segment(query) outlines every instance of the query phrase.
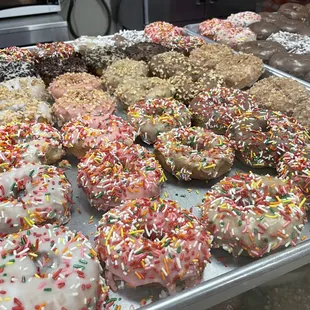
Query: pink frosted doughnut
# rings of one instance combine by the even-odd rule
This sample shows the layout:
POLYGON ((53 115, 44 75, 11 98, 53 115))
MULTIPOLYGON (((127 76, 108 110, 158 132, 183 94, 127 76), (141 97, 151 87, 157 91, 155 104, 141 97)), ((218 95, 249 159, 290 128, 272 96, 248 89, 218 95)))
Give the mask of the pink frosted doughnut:
POLYGON ((104 143, 111 141, 118 141, 123 143, 128 146, 132 145, 137 135, 137 134, 133 127, 121 118, 115 115, 105 116, 96 116, 86 115, 74 121, 69 122, 62 128, 63 140, 63 144, 69 152, 78 158, 82 158, 86 154, 88 150, 100 147, 104 143))
POLYGON ((111 115, 115 111, 116 103, 114 99, 107 93, 102 90, 96 89, 92 90, 82 89, 80 90, 76 89, 72 89, 67 92, 62 97, 58 98, 53 106, 53 111, 57 119, 59 127, 65 123, 80 116, 89 114, 92 115, 111 115))
POLYGON ((118 205, 123 201, 145 197, 157 197, 160 193, 161 185, 166 179, 162 169, 159 163, 155 158, 154 154, 150 153, 147 149, 139 145, 135 144, 128 146, 116 141, 106 144, 97 149, 89 151, 78 166, 78 185, 82 187, 91 205, 100 210, 106 211, 111 207, 118 205))
POLYGON ((233 23, 229 21, 216 18, 212 18, 214 19, 207 20, 199 24, 199 33, 211 39, 212 39, 219 30, 229 28, 233 28, 234 26, 234 24, 233 23))
POLYGON ((247 27, 252 24, 261 21, 261 16, 258 14, 254 12, 248 11, 244 11, 246 12, 241 12, 236 14, 232 14, 226 19, 231 22, 237 27, 247 27))
POLYGON ((176 293, 176 281, 182 281, 188 287, 198 284, 201 280, 204 268, 210 260, 210 245, 212 239, 199 220, 187 210, 181 209, 175 201, 169 200, 143 198, 126 202, 119 207, 111 210, 105 214, 99 223, 96 240, 99 257, 106 265, 106 275, 107 283, 113 291, 118 289, 114 280, 122 280, 134 287, 158 283, 167 288, 170 293, 176 293))
POLYGON ((248 28, 245 28, 238 27, 234 28, 223 28, 216 33, 214 37, 214 40, 220 43, 226 44, 232 47, 233 47, 241 43, 252 41, 256 41, 256 34, 253 32, 248 28))
POLYGON ((102 85, 100 79, 90 74, 86 73, 67 73, 57 77, 50 85, 48 89, 53 98, 57 99, 61 97, 69 90, 74 88, 77 89, 85 89, 89 90, 98 89, 102 89, 102 85))

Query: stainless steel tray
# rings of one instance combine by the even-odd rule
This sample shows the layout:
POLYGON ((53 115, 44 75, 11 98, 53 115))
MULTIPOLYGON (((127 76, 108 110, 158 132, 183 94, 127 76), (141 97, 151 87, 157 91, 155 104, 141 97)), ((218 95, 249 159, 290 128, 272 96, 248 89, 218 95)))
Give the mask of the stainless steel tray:
MULTIPOLYGON (((310 90, 310 83, 307 82, 303 80, 293 76, 285 72, 272 67, 268 65, 264 64, 265 69, 266 73, 270 75, 274 75, 279 77, 283 77, 290 78, 295 80, 310 90)), ((189 24, 184 27, 186 33, 190 35, 197 36, 209 43, 216 43, 216 42, 203 36, 199 34, 198 28, 199 24, 189 24)))

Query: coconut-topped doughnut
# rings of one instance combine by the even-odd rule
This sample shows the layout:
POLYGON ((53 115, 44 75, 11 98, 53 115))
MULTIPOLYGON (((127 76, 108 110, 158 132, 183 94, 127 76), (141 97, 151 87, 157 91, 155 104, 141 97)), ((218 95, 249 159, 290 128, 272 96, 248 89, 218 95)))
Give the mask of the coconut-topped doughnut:
POLYGON ((269 111, 261 109, 254 109, 256 110, 246 112, 238 118, 234 120, 228 128, 227 135, 232 142, 237 152, 237 155, 241 161, 248 165, 256 168, 269 167, 275 167, 283 154, 288 151, 294 152, 305 146, 309 141, 309 136, 305 128, 294 119, 285 115, 281 112, 269 111))
POLYGON ((159 133, 169 131, 173 128, 180 127, 189 127, 191 124, 191 116, 189 111, 183 103, 172 99, 166 99, 150 99, 143 101, 141 101, 129 107, 127 114, 130 122, 137 129, 140 136, 143 141, 149 144, 154 144, 159 133))
POLYGON ((78 158, 82 158, 90 149, 100 148, 102 144, 112 141, 118 141, 128 146, 132 145, 137 135, 136 130, 120 117, 113 115, 108 116, 92 115, 88 114, 78 118, 75 120, 67 123, 62 127, 63 143, 64 146, 70 154, 72 154, 78 158))
POLYGON ((307 147, 294 153, 290 152, 285 153, 281 158, 279 162, 276 167, 278 175, 282 178, 287 179, 287 178, 291 179, 294 183, 298 185, 303 192, 309 203, 310 195, 310 149, 308 145, 307 147))
POLYGON ((5 172, 0 175, 0 210, 1 214, 0 229, 0 238, 7 234, 27 229, 34 225, 42 225, 49 222, 59 224, 63 224, 68 222, 71 216, 70 207, 72 203, 72 190, 71 185, 62 171, 53 166, 27 165, 20 168, 14 169, 8 172, 5 172))
POLYGON ((33 121, 47 123, 52 124, 53 122, 51 113, 49 105, 45 102, 34 99, 29 98, 25 98, 2 100, 0 100, 0 125, 1 125, 16 121, 19 122, 29 122, 33 121))
POLYGON ((227 128, 235 118, 241 115, 246 111, 258 107, 254 97, 245 92, 236 89, 221 87, 219 88, 215 88, 202 92, 195 98, 191 102, 189 106, 192 116, 193 124, 199 126, 212 130, 219 134, 223 134, 226 132, 227 128))
POLYGON ((253 257, 260 257, 282 247, 295 246, 301 239, 301 232, 307 219, 306 215, 306 211, 304 207, 305 199, 301 191, 290 180, 283 180, 268 176, 260 176, 252 174, 237 174, 231 177, 227 177, 222 180, 211 188, 206 194, 202 206, 202 218, 208 226, 208 230, 214 235, 214 247, 220 247, 236 256, 240 256, 243 252, 253 257))
POLYGON ((248 28, 236 27, 232 28, 223 28, 218 31, 217 32, 214 37, 214 40, 220 43, 229 45, 230 47, 234 47, 239 44, 245 42, 256 41, 256 34, 248 28))
POLYGON ((169 132, 161 133, 158 137, 157 141, 154 146, 156 156, 161 164, 166 170, 174 175, 179 179, 187 181, 194 179, 207 180, 219 177, 228 172, 232 167, 234 159, 234 151, 228 139, 222 136, 217 135, 211 131, 200 127, 196 127, 186 128, 182 127, 173 129, 169 132))
POLYGON ((116 141, 102 145, 100 148, 88 152, 78 166, 78 183, 85 193, 91 205, 97 209, 105 211, 114 206, 119 205, 122 201, 144 197, 157 197, 160 193, 161 185, 166 179, 162 169, 155 156, 142 146, 135 144, 128 146, 116 141))
POLYGON ((262 21, 261 20, 261 16, 258 14, 254 12, 249 11, 245 11, 243 12, 238 13, 234 14, 230 14, 232 15, 228 16, 227 21, 231 22, 235 27, 247 27, 254 23, 262 21))
POLYGON ((198 29, 200 34, 207 37, 211 39, 213 39, 213 38, 217 32, 223 28, 229 28, 234 27, 234 24, 232 22, 225 20, 216 18, 212 18, 212 19, 207 20, 199 24, 198 29))
POLYGON ((107 93, 102 90, 98 89, 88 90, 90 89, 82 89, 80 90, 76 88, 69 90, 61 97, 56 100, 53 106, 53 111, 57 119, 58 125, 61 126, 67 122, 80 116, 88 114, 93 115, 111 115, 115 111, 116 103, 114 99, 107 93))
POLYGON ((125 77, 147 77, 149 69, 145 62, 141 61, 137 61, 129 59, 123 59, 115 62, 108 67, 104 72, 102 76, 103 85, 111 92, 115 91, 115 90, 125 77))
POLYGON ((20 167, 27 163, 56 164, 64 155, 64 151, 62 148, 62 141, 60 132, 51 126, 43 123, 30 123, 30 124, 14 122, 4 126, 0 126, 0 149, 6 154, 8 152, 13 154, 16 156, 0 156, 0 171, 7 170, 13 167, 20 167))
POLYGON ((82 89, 91 90, 98 89, 102 89, 102 85, 100 80, 92 75, 87 73, 66 73, 56 78, 50 85, 48 89, 53 98, 57 99, 63 96, 68 90, 75 89, 81 90, 82 89))
POLYGON ((286 4, 281 5, 278 11, 278 13, 279 13, 291 19, 297 20, 301 20, 306 22, 309 21, 310 16, 308 11, 306 7, 300 4, 296 3, 284 3, 286 4))
POLYGON ((264 65, 261 59, 253 55, 249 54, 239 54, 234 56, 227 59, 224 59, 216 65, 215 69, 217 73, 223 76, 225 82, 227 87, 237 88, 241 89, 252 86, 264 72, 264 65))
POLYGON ((0 243, 1 256, 0 261, 3 270, 0 283, 0 289, 2 293, 2 308, 18 310, 27 309, 56 309, 95 310, 101 308, 108 294, 100 275, 102 269, 98 260, 96 252, 92 248, 90 242, 79 232, 73 232, 64 227, 46 225, 42 228, 34 227, 27 231, 10 235, 0 243))
POLYGON ((176 282, 183 281, 187 288, 197 284, 201 281, 204 268, 210 260, 210 249, 212 238, 205 230, 198 219, 187 210, 181 209, 175 201, 159 199, 154 200, 142 198, 127 202, 105 214, 99 223, 96 238, 97 248, 100 259, 106 264, 106 274, 107 284, 114 290, 118 290, 115 281, 122 280, 132 287, 159 283, 171 293, 176 293, 176 282))

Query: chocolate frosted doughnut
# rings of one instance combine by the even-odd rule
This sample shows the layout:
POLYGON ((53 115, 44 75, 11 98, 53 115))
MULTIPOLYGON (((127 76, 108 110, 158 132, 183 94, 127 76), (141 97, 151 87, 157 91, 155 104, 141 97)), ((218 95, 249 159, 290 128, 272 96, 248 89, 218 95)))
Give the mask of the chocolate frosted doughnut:
POLYGON ((262 59, 265 63, 268 63, 271 57, 276 53, 280 52, 284 52, 286 51, 284 47, 280 44, 276 42, 268 41, 261 40, 261 41, 246 42, 242 44, 238 45, 236 49, 242 52, 249 54, 253 54, 258 57, 262 59))
POLYGON ((260 12, 261 20, 262 21, 267 22, 274 23, 278 20, 280 15, 276 12, 275 13, 267 12, 262 12, 261 14, 260 12))
POLYGON ((292 32, 295 33, 299 33, 303 30, 305 26, 303 22, 299 20, 291 19, 288 18, 282 15, 282 16, 280 15, 278 19, 275 22, 277 26, 279 26, 282 31, 292 32))
POLYGON ((269 62, 269 65, 273 67, 281 70, 299 78, 303 79, 305 75, 309 72, 310 68, 310 55, 300 55, 290 54, 286 52, 279 52, 274 54, 271 58, 269 62))
POLYGON ((280 29, 277 25, 271 22, 261 21, 260 22, 254 23, 249 26, 249 27, 256 35, 258 40, 264 40, 268 38, 272 33, 275 33, 279 31, 280 29))
POLYGON ((296 20, 308 21, 309 19, 309 13, 306 7, 300 4, 294 3, 286 3, 282 5, 281 5, 278 11, 278 13, 279 13, 291 19, 296 20))
POLYGON ((304 80, 308 81, 309 83, 310 81, 310 71, 309 71, 304 78, 304 80))

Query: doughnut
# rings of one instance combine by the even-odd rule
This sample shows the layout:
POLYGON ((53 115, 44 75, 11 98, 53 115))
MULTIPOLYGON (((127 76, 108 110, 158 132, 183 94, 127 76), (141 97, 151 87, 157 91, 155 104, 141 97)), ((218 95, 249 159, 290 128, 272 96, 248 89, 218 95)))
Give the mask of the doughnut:
POLYGON ((282 5, 281 5, 279 9, 278 8, 278 13, 283 15, 286 16, 286 17, 294 20, 309 21, 309 17, 310 17, 309 13, 305 6, 302 5, 297 3, 286 3, 282 5))
POLYGON ((275 23, 279 20, 280 16, 281 15, 276 12, 262 12, 259 14, 261 17, 261 21, 262 21, 270 23, 275 23))
POLYGON ((310 69, 310 55, 298 55, 290 54, 286 52, 280 52, 275 54, 271 57, 271 58, 268 64, 273 67, 288 73, 299 78, 303 79, 310 69))
POLYGON ((4 152, 0 158, 0 171, 8 170, 12 167, 21 167, 26 163, 55 164, 65 155, 62 146, 62 140, 60 132, 51 126, 43 123, 31 123, 29 124, 14 122, 0 127, 0 151, 4 152))
POLYGON ((34 77, 24 77, 20 78, 16 78, 0 83, 0 100, 7 99, 4 97, 2 97, 2 91, 8 90, 12 94, 7 93, 11 99, 12 98, 25 95, 35 99, 44 101, 48 99, 48 95, 46 90, 45 85, 42 79, 34 77))
POLYGON ((124 50, 128 58, 138 61, 144 61, 148 63, 151 59, 154 56, 170 51, 170 49, 169 48, 155 43, 149 42, 141 42, 128 47, 124 50))
POLYGON ((217 178, 228 172, 232 167, 234 160, 234 151, 226 137, 217 135, 211 131, 200 127, 193 127, 189 128, 182 127, 175 128, 170 131, 159 134, 157 141, 154 146, 155 150, 155 154, 164 169, 173 174, 178 179, 186 181, 190 181, 191 179, 208 180, 217 178))
POLYGON ((0 288, 3 295, 2 308, 18 310, 27 309, 70 309, 83 310, 90 309, 95 310, 101 308, 108 295, 108 291, 99 275, 102 269, 97 258, 97 253, 93 250, 89 241, 79 232, 73 232, 64 227, 46 225, 40 228, 35 227, 25 232, 10 235, 0 242, 0 249, 2 254, 0 261, 3 271, 0 283, 0 288))
POLYGON ((157 137, 160 133, 169 131, 173 128, 184 127, 191 127, 191 116, 189 111, 184 104, 173 99, 150 99, 138 102, 128 108, 127 114, 129 121, 138 131, 141 138, 145 143, 150 144, 155 143, 157 137))
POLYGON ((146 77, 148 74, 148 67, 145 62, 141 61, 137 61, 129 59, 123 59, 115 62, 106 69, 102 76, 102 81, 104 86, 111 92, 115 91, 115 90, 125 77, 129 76, 130 77, 146 77))
POLYGON ((89 151, 78 166, 78 184, 84 191, 91 205, 99 210, 105 211, 112 207, 119 205, 122 201, 144 197, 157 197, 160 193, 161 185, 166 179, 163 171, 160 165, 155 158, 155 156, 142 146, 135 144, 127 146, 117 141, 106 144, 97 149, 89 151))
POLYGON ((310 70, 304 78, 305 81, 310 82, 310 70))
POLYGON ((294 182, 300 188, 307 199, 308 204, 309 203, 310 195, 310 186, 309 188, 310 180, 310 149, 308 145, 305 149, 292 153, 293 152, 288 152, 283 155, 277 165, 276 168, 278 174, 281 178, 286 179, 288 178, 294 182))
POLYGON ((67 122, 80 116, 88 114, 93 115, 109 115, 114 112, 116 107, 116 103, 114 99, 107 93, 102 90, 98 89, 88 90, 90 89, 80 89, 74 88, 69 90, 61 97, 56 100, 53 106, 53 112, 57 119, 58 124, 59 128, 67 122))
POLYGON ((25 165, 22 167, 6 172, 0 174, 0 196, 1 200, 0 205, 1 214, 0 229, 0 238, 4 237, 5 235, 27 229, 34 225, 42 225, 45 223, 52 222, 58 224, 63 224, 68 222, 71 216, 70 207, 73 203, 71 199, 72 197, 72 190, 71 185, 62 171, 53 166, 31 165, 25 165))
POLYGON ((248 11, 244 11, 246 12, 235 13, 237 14, 231 14, 231 15, 227 17, 227 21, 231 22, 235 27, 249 27, 251 24, 262 21, 261 20, 261 16, 258 14, 254 12, 248 11))
POLYGON ((0 100, 0 125, 6 124, 14 121, 21 122, 29 122, 33 121, 52 124, 53 121, 49 105, 46 102, 28 98, 23 98, 3 100, 0 100))
POLYGON ((212 18, 212 19, 207 20, 199 24, 198 29, 200 34, 207 37, 208 38, 213 39, 216 33, 223 28, 225 29, 234 27, 233 23, 227 20, 224 20, 216 18, 212 18))
POLYGON ((233 47, 239 44, 240 43, 252 41, 256 41, 256 34, 248 28, 237 27, 235 28, 227 28, 221 29, 215 34, 214 39, 215 41, 220 43, 229 45, 229 46, 233 47))
POLYGON ((244 253, 252 257, 257 258, 283 247, 294 246, 301 238, 301 232, 307 219, 304 205, 305 199, 301 191, 289 180, 283 180, 269 176, 261 176, 253 174, 240 173, 225 178, 211 188, 205 195, 203 204, 201 205, 202 213, 202 221, 207 224, 207 228, 214 237, 214 247, 221 247, 230 253, 234 256, 238 256, 244 253))
POLYGON ((202 92, 190 102, 189 109, 192 114, 192 121, 194 125, 213 130, 216 134, 223 134, 226 132, 227 128, 235 118, 241 115, 246 111, 258 107, 254 97, 245 92, 236 89, 221 87, 219 88, 215 88, 202 92))
POLYGON ((99 79, 87 73, 66 73, 56 78, 50 85, 48 89, 53 98, 57 99, 61 97, 70 89, 77 89, 81 90, 82 89, 91 90, 98 89, 102 89, 101 83, 99 79))
POLYGON ((186 209, 181 209, 175 201, 170 200, 141 198, 123 203, 120 207, 111 210, 103 216, 99 224, 96 235, 96 246, 100 260, 104 262, 106 266, 105 273, 108 285, 116 292, 117 288, 115 281, 122 280, 131 287, 136 287, 158 283, 165 288, 172 294, 176 292, 176 281, 184 281, 186 288, 197 284, 201 281, 204 268, 210 261, 210 249, 212 238, 197 218, 186 209))
POLYGON ((45 43, 41 44, 41 43, 37 44, 35 48, 32 51, 35 57, 39 60, 45 59, 48 58, 69 58, 75 55, 75 51, 73 46, 70 44, 62 42, 53 42, 51 43, 45 43))
POLYGON ((78 118, 75 120, 67 123, 62 127, 63 145, 67 150, 68 153, 72 154, 78 158, 84 157, 89 150, 100 147, 100 145, 110 141, 118 141, 128 146, 132 145, 137 135, 133 127, 132 127, 120 117, 114 115, 106 116, 92 115, 88 114, 78 118))
POLYGON ((124 49, 133 45, 146 42, 146 43, 150 43, 151 41, 152 40, 145 35, 143 29, 142 31, 132 30, 120 30, 120 31, 114 34, 113 39, 115 41, 115 45, 124 49))
POLYGON ((216 65, 215 69, 218 74, 222 75, 227 87, 237 88, 241 89, 252 86, 264 72, 264 65, 261 59, 253 55, 249 54, 239 54, 234 56, 227 59, 224 59, 216 65))
POLYGON ((189 60, 191 64, 195 65, 195 67, 197 67, 207 69, 214 69, 218 63, 225 59, 231 58, 233 56, 233 52, 230 48, 225 45, 219 44, 207 44, 197 49, 192 51, 189 57, 189 60))
POLYGON ((305 29, 307 28, 305 24, 302 21, 288 18, 282 15, 280 15, 278 19, 275 23, 279 26, 282 31, 287 32, 298 33, 306 31, 305 29))
POLYGON ((263 60, 264 63, 268 63, 274 54, 281 52, 285 52, 286 50, 282 45, 276 42, 270 41, 260 40, 258 41, 246 42, 238 45, 236 48, 239 51, 244 52, 242 53, 252 54, 257 57, 258 57, 263 60))
POLYGON ((33 62, 34 60, 34 56, 33 51, 29 50, 31 49, 20 48, 15 46, 11 46, 3 49, 0 49, 0 59, 3 59, 7 61, 11 61, 28 62, 33 62))
POLYGON ((167 79, 175 75, 179 72, 183 72, 186 70, 190 69, 190 64, 187 57, 186 57, 182 54, 177 52, 171 51, 172 52, 168 52, 157 55, 152 58, 149 63, 149 67, 150 71, 153 75, 158 77, 160 78, 167 79))
POLYGON ((125 109, 134 104, 142 100, 158 98, 170 98, 174 96, 175 92, 172 86, 169 81, 165 80, 155 77, 148 78, 144 77, 137 77, 135 78, 131 77, 126 77, 123 81, 118 87, 115 92, 115 95, 123 107, 125 109))
POLYGON ((276 33, 280 31, 280 27, 275 24, 275 23, 263 21, 262 21, 251 24, 249 27, 252 32, 254 32, 257 38, 257 40, 266 40, 271 34, 276 33))
POLYGON ((309 136, 304 127, 299 124, 296 120, 280 112, 256 109, 255 110, 246 112, 238 118, 232 121, 231 125, 227 128, 227 137, 231 140, 234 147, 240 160, 247 165, 257 168, 270 167, 275 167, 283 154, 288 151, 295 151, 309 143, 309 136))

